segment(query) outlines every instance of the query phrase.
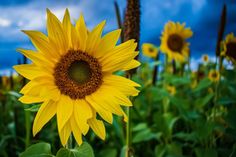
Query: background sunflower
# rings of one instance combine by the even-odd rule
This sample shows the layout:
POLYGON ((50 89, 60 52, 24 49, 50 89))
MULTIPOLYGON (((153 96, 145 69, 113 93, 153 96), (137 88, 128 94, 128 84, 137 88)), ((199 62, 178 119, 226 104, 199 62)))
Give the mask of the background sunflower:
POLYGON ((186 39, 190 38, 193 34, 193 32, 189 29, 191 28, 185 28, 185 23, 181 24, 179 22, 175 23, 175 22, 170 21, 165 25, 161 38, 161 43, 160 48, 162 52, 166 53, 170 60, 174 60, 182 62, 186 60, 186 59, 189 55, 189 43, 186 42, 186 39))

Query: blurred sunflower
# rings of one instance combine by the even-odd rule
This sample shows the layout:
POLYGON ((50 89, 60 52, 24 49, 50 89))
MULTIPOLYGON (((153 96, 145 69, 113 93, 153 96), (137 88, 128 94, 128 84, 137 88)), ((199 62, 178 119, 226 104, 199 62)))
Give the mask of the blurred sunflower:
POLYGON ((82 144, 82 134, 86 135, 90 127, 101 139, 105 139, 105 127, 103 121, 96 119, 98 115, 108 123, 113 123, 113 114, 126 117, 123 119, 128 120, 120 105, 127 106, 133 106, 127 96, 136 96, 139 91, 134 87, 139 87, 139 84, 120 76, 113 75, 114 72, 121 70, 128 70, 136 67, 141 64, 133 58, 139 53, 135 51, 137 44, 133 39, 117 46, 116 45, 120 35, 121 30, 116 30, 101 37, 105 22, 104 20, 91 31, 89 33, 82 14, 74 27, 70 20, 70 16, 67 9, 61 23, 54 14, 47 10, 47 27, 48 37, 39 31, 22 31, 29 36, 37 51, 19 49, 19 51, 31 60, 33 64, 18 65, 13 67, 17 72, 31 81, 24 86, 20 93, 24 94, 19 100, 23 103, 29 104, 43 102, 34 120, 33 129, 33 135, 36 135, 49 120, 56 114, 57 120, 58 130, 62 145, 65 146, 69 137, 72 132, 78 144, 82 144))
POLYGON ((212 82, 216 82, 219 81, 220 77, 220 76, 219 72, 215 70, 211 70, 208 75, 208 77, 212 82))
POLYGON ((148 57, 156 59, 155 58, 157 57, 158 53, 158 49, 155 45, 148 43, 144 43, 142 46, 142 51, 144 55, 148 57))
POLYGON ((227 59, 233 61, 231 62, 236 63, 236 38, 233 33, 231 33, 227 35, 225 41, 222 42, 223 48, 222 53, 221 51, 221 55, 226 56, 227 59))
POLYGON ((176 94, 176 90, 175 86, 169 85, 168 84, 167 89, 168 93, 173 96, 174 95, 176 94))
POLYGON ((161 40, 161 45, 160 47, 161 51, 167 54, 170 60, 174 60, 182 62, 189 56, 189 43, 186 42, 186 39, 190 38, 193 34, 193 33, 190 28, 185 28, 185 23, 181 24, 179 22, 175 23, 171 21, 165 25, 164 30, 162 33, 161 40))
POLYGON ((205 63, 208 63, 209 59, 209 56, 206 54, 205 53, 202 57, 202 61, 205 63))

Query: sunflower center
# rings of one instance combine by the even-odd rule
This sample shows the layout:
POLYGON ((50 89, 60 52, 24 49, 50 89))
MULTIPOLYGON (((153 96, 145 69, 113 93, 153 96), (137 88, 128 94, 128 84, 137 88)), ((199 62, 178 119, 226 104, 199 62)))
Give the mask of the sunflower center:
POLYGON ((215 78, 217 77, 217 73, 213 72, 215 73, 212 73, 212 77, 215 78))
POLYGON ((150 53, 153 53, 154 52, 154 48, 150 47, 148 48, 150 49, 148 49, 150 53))
POLYGON ((82 99, 96 91, 100 86, 102 83, 102 73, 101 66, 96 58, 95 58, 84 52, 77 50, 70 50, 63 56, 62 56, 58 63, 56 65, 54 69, 54 73, 55 83, 62 94, 66 95, 73 99, 82 99))
POLYGON ((236 43, 234 42, 229 42, 227 45, 227 49, 226 53, 228 56, 233 58, 236 59, 236 43))
POLYGON ((180 53, 183 47, 184 43, 183 39, 182 38, 182 37, 177 34, 174 34, 170 35, 167 41, 167 44, 169 48, 173 51, 179 52, 180 53))
POLYGON ((89 65, 90 64, 85 61, 82 60, 78 61, 74 61, 70 66, 68 70, 68 74, 70 78, 79 84, 82 84, 88 82, 91 76, 92 71, 91 70, 89 65))

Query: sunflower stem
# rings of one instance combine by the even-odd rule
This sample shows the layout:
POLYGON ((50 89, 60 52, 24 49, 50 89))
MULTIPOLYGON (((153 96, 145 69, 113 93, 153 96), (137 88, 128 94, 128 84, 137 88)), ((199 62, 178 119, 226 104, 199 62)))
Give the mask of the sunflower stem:
POLYGON ((131 147, 131 135, 132 137, 131 132, 131 111, 129 107, 127 109, 127 115, 128 119, 126 129, 126 147, 127 145, 126 153, 126 157, 132 157, 133 155, 133 153, 131 147))
POLYGON ((25 125, 26 123, 25 127, 26 131, 25 142, 25 149, 29 147, 28 146, 30 145, 30 135, 31 129, 30 116, 30 112, 29 111, 25 111, 25 125))
MULTIPOLYGON (((152 84, 155 86, 157 82, 158 78, 158 65, 156 65, 154 66, 153 75, 152 84)), ((155 61, 158 61, 159 59, 159 55, 158 53, 155 59, 155 61)))

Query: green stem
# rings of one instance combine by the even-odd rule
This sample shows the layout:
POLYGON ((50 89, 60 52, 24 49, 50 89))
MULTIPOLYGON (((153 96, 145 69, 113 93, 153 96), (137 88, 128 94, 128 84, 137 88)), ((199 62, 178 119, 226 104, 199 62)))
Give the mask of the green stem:
POLYGON ((30 116, 30 112, 29 111, 25 111, 25 125, 26 123, 25 127, 26 131, 25 142, 25 148, 28 148, 30 144, 30 135, 31 129, 30 116))
POLYGON ((132 140, 131 135, 132 137, 131 130, 131 111, 129 107, 127 109, 127 115, 128 119, 126 129, 126 147, 127 145, 126 157, 130 157, 133 156, 131 149, 131 138, 132 140))

